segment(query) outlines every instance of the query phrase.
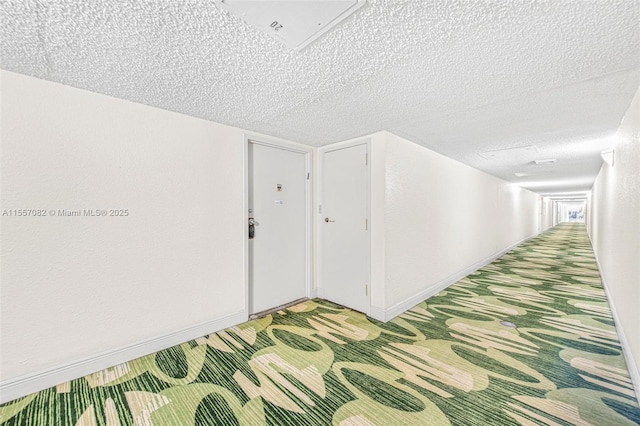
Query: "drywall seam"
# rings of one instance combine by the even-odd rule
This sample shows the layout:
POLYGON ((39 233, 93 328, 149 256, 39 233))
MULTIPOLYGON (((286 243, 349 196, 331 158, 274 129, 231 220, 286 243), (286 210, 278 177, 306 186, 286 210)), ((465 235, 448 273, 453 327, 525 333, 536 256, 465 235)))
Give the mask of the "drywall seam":
POLYGON ((0 382, 0 404, 25 396, 31 393, 57 385, 120 364, 127 362, 194 339, 248 321, 247 312, 243 310, 236 313, 182 329, 168 334, 80 359, 54 367, 0 382))
POLYGON ((441 291, 477 270, 490 263, 526 241, 534 237, 539 234, 535 233, 534 234, 519 241, 496 253, 482 260, 475 263, 468 267, 437 282, 431 286, 386 309, 377 309, 374 316, 374 312, 371 313, 371 317, 380 321, 387 322, 390 320, 423 301, 435 295, 441 291))
MULTIPOLYGON (((612 296, 609 291, 597 253, 594 251, 594 255, 602 283, 614 322, 618 337, 622 347, 622 351, 627 367, 637 400, 640 401, 640 370, 634 358, 623 327, 618 315, 612 296)), ((593 243, 591 237, 588 233, 590 242, 593 248, 593 243)))

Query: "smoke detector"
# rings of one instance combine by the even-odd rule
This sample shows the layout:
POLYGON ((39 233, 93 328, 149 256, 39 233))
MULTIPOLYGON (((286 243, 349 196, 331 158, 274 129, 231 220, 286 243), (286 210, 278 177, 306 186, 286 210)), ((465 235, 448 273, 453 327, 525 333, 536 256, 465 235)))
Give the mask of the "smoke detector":
POLYGON ((320 1, 310 0, 214 0, 219 6, 264 33, 283 43, 288 47, 297 50, 301 50, 364 5, 367 0, 324 0, 320 1))

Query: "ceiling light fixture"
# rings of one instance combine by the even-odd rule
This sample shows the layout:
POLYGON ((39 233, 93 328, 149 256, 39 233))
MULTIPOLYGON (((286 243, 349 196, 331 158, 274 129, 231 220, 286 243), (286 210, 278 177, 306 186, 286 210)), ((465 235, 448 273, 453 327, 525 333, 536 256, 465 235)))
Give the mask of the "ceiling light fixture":
POLYGON ((535 164, 540 165, 556 163, 557 161, 558 160, 554 158, 552 159, 548 159, 534 160, 535 164))

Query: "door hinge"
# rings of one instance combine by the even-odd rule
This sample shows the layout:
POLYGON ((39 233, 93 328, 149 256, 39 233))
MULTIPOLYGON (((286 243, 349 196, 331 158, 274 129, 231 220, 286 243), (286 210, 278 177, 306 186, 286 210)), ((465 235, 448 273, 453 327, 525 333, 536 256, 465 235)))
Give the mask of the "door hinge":
POLYGON ((307 173, 307 179, 308 181, 310 177, 310 173, 307 173))
POLYGON ((368 165, 368 153, 366 153, 365 156, 365 165, 368 165))
POLYGON ((365 230, 368 230, 368 219, 365 219, 365 230))
POLYGON ((368 296, 368 285, 365 285, 365 296, 368 296))

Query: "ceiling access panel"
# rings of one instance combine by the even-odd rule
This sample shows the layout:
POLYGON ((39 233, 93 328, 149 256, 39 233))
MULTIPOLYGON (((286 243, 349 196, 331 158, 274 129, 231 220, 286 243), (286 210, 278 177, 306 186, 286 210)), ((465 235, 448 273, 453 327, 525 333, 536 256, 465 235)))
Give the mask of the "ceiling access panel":
POLYGON ((365 4, 367 0, 291 0, 287 1, 277 0, 214 0, 221 8, 238 17, 253 27, 277 40, 292 49, 300 50, 307 46, 353 13, 365 4))

